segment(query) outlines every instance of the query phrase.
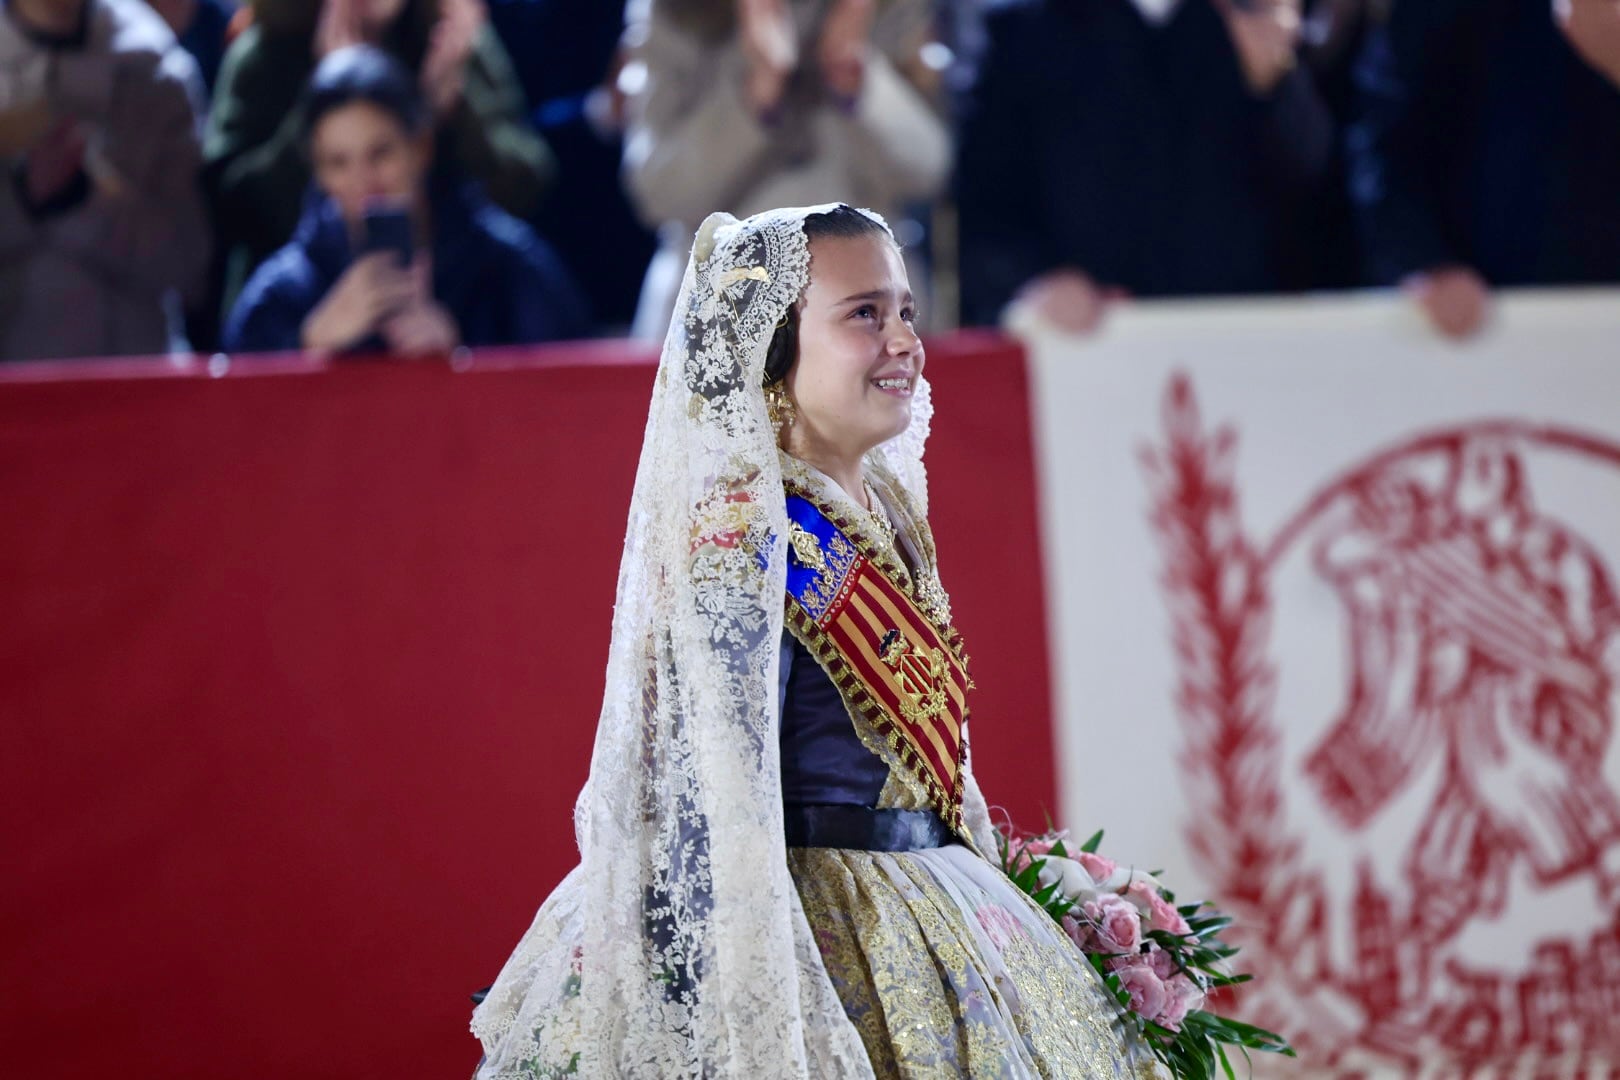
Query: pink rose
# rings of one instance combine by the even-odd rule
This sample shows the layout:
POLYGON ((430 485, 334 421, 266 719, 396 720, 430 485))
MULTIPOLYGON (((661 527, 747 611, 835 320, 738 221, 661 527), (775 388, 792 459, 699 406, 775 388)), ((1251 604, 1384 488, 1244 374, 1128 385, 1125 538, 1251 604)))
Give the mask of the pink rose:
POLYGON ((1093 926, 1096 946, 1102 951, 1116 953, 1135 953, 1142 942, 1141 915, 1132 903, 1118 895, 1106 894, 1082 905, 1082 912, 1093 926))
POLYGON ((1174 906, 1164 899, 1153 885, 1146 881, 1133 881, 1125 892, 1147 916, 1153 929, 1167 931, 1173 934, 1182 935, 1190 933, 1190 927, 1174 906))
POLYGON ((1067 831, 1061 831, 1044 834, 1025 841, 1023 845, 1023 851, 1034 857, 1044 857, 1051 853, 1052 849, 1060 843, 1067 840, 1067 831))
POLYGON ((1164 982, 1167 1000, 1156 1022, 1172 1031, 1179 1031, 1188 1013, 1202 1006, 1205 996, 1196 984, 1184 974, 1178 974, 1164 982))
POLYGON ((1170 954, 1156 945, 1150 945, 1150 949, 1146 956, 1150 967, 1161 980, 1168 982, 1177 972, 1174 960, 1170 954))
POLYGON ((1100 884, 1105 881, 1117 871, 1117 863, 1110 859, 1090 852, 1080 852, 1074 856, 1095 882, 1100 884))
POLYGON ((1071 914, 1066 914, 1062 917, 1061 924, 1064 932, 1077 947, 1084 951, 1088 949, 1089 940, 1091 936, 1089 924, 1071 914))
POLYGON ((1003 906, 991 904, 980 907, 975 912, 978 921, 997 949, 1004 949, 1016 938, 1024 936, 1024 932, 1014 915, 1003 906))
POLYGON ((1129 1006, 1132 1011, 1147 1019, 1154 1019, 1162 1013, 1168 1000, 1168 994, 1165 985, 1142 958, 1138 957, 1131 962, 1114 969, 1122 987, 1129 996, 1129 1006))

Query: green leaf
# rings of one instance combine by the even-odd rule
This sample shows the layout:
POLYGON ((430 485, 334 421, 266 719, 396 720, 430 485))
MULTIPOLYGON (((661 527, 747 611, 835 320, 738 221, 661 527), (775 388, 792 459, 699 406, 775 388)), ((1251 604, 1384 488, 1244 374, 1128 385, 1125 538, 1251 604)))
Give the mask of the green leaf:
POLYGON ((1280 1043, 1284 1042, 1280 1035, 1254 1025, 1247 1024, 1227 1017, 1220 1017, 1221 1022, 1226 1026, 1249 1036, 1260 1038, 1280 1043))
POLYGON ((1084 853, 1096 853, 1104 834, 1104 830, 1098 830, 1082 845, 1079 850, 1084 853))
POLYGON ((1243 984, 1252 981, 1254 975, 1246 973, 1233 975, 1225 975, 1213 973, 1209 976, 1211 988, 1234 986, 1243 984))

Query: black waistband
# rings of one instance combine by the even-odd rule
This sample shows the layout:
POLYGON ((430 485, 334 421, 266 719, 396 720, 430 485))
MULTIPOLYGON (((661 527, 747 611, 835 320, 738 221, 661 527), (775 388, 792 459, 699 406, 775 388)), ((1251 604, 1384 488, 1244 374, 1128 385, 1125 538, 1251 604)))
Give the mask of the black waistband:
POLYGON ((956 841, 951 830, 933 811, 878 809, 849 805, 798 804, 785 806, 785 834, 788 847, 813 848, 836 848, 869 851, 899 852, 942 847, 956 841))

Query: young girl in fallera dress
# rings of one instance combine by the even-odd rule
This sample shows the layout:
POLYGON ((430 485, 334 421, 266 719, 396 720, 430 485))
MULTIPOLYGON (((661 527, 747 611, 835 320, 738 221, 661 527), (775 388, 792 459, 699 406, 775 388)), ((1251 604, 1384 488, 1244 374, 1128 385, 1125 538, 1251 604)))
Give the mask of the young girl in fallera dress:
POLYGON ((589 780, 575 810, 581 863, 546 901, 472 1021, 486 1052, 478 1077, 1098 1077, 1153 1076, 1152 1056, 1123 1032, 1119 1010, 1078 948, 1002 873, 968 750, 966 660, 935 565, 921 450, 932 414, 910 288, 898 249, 880 218, 842 205, 768 212, 742 222, 715 214, 698 234, 656 380, 621 568, 608 676, 589 780))

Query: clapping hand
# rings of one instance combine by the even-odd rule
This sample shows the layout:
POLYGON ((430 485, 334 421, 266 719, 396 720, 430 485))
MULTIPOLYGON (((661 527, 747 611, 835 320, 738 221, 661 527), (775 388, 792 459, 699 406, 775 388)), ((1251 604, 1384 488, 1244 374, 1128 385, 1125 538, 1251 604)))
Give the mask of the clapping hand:
POLYGON ((325 0, 321 9, 314 40, 314 51, 317 61, 342 48, 365 43, 366 39, 360 4, 355 0, 325 0))
POLYGON ((28 103, 0 108, 0 157, 13 157, 24 153, 39 142, 52 129, 54 122, 52 109, 45 100, 40 99, 28 103))
POLYGON ((817 49, 817 59, 825 85, 833 94, 845 100, 854 100, 859 96, 864 80, 866 62, 870 50, 869 40, 875 9, 875 0, 835 0, 824 23, 817 49))
POLYGON ((750 106, 757 114, 768 113, 779 104, 789 79, 798 62, 798 37, 787 0, 737 0, 737 17, 740 44, 746 65, 744 92, 750 106))
POLYGON ((1267 96, 1296 65, 1296 50, 1300 35, 1300 0, 1254 0, 1240 5, 1239 0, 1211 0, 1225 21, 1241 65, 1245 81, 1250 91, 1257 96, 1267 96))
POLYGON ((1585 62, 1620 88, 1620 0, 1553 0, 1553 10, 1558 25, 1575 50, 1585 62))
POLYGON ((477 36, 487 21, 487 10, 481 0, 441 0, 440 15, 431 32, 428 48, 421 65, 420 78, 423 94, 437 117, 444 118, 460 103, 465 86, 465 70, 477 36))
POLYGON ((64 189, 85 166, 87 142, 84 130, 76 119, 66 118, 57 121, 27 152, 23 168, 23 178, 28 197, 35 205, 44 204, 64 189))

